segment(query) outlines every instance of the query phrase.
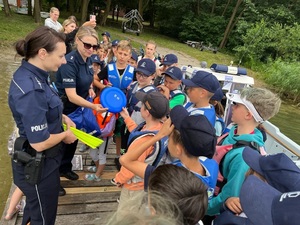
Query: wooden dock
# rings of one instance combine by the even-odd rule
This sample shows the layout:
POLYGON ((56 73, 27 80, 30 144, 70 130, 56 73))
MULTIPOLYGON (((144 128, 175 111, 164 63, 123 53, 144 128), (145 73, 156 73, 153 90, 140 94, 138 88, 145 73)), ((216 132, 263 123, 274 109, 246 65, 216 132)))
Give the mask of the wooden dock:
MULTIPOLYGON (((79 180, 73 181, 61 177, 61 185, 65 188, 67 195, 59 197, 58 210, 56 220, 57 225, 75 224, 86 225, 91 225, 93 224, 102 225, 106 224, 108 219, 118 207, 117 198, 119 197, 121 189, 113 185, 110 181, 115 175, 117 171, 114 161, 115 155, 115 145, 111 144, 109 147, 107 157, 107 162, 104 173, 101 177, 102 180, 98 182, 94 181, 88 181, 84 180, 85 168, 91 165, 92 160, 91 159, 88 152, 81 153, 77 151, 75 154, 82 154, 83 164, 83 171, 75 171, 79 176, 79 180)), ((22 221, 22 214, 18 214, 11 220, 5 222, 4 218, 11 196, 15 187, 13 184, 7 201, 6 206, 0 221, 0 225, 19 225, 22 221)))

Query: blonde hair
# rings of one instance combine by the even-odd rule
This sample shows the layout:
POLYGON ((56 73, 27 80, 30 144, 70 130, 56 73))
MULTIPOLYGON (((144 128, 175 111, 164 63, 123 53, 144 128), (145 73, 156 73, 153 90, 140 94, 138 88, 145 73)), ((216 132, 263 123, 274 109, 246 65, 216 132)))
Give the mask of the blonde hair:
POLYGON ((61 32, 64 32, 65 31, 65 27, 73 23, 74 23, 76 27, 76 22, 74 20, 70 19, 66 19, 65 21, 64 19, 64 23, 63 21, 61 32))
POLYGON ((117 49, 126 50, 130 50, 130 54, 132 50, 132 46, 130 42, 130 41, 125 40, 122 40, 118 43, 117 48, 117 49))
POLYGON ((146 47, 148 44, 153 44, 155 47, 156 50, 157 45, 155 41, 154 40, 150 40, 146 43, 146 47))
POLYGON ((281 101, 279 97, 271 91, 264 88, 244 88, 241 92, 241 97, 244 98, 252 103, 256 110, 259 114, 264 120, 267 120, 271 118, 278 113, 281 105, 281 101))
POLYGON ((139 224, 148 225, 182 225, 183 223, 182 213, 174 201, 167 199, 157 192, 151 192, 151 191, 147 193, 143 192, 137 194, 131 199, 126 202, 126 207, 122 208, 118 208, 118 212, 114 213, 106 224, 109 225, 141 225, 139 224), (154 203, 155 207, 151 206, 154 203))
POLYGON ((51 7, 50 12, 51 13, 52 13, 56 11, 60 12, 59 11, 59 9, 55 7, 51 7))
POLYGON ((86 36, 90 36, 94 37, 97 41, 97 43, 99 43, 98 32, 97 34, 96 30, 89 26, 81 26, 78 30, 77 35, 76 33, 76 38, 81 39, 86 36))

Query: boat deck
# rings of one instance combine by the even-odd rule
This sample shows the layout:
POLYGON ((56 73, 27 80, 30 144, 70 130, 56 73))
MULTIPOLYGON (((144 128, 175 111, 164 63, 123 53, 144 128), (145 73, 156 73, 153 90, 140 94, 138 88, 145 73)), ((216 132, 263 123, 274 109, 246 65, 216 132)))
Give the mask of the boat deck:
MULTIPOLYGON (((103 225, 107 223, 107 220, 117 208, 118 204, 116 200, 119 197, 121 189, 113 185, 110 181, 115 175, 117 171, 114 161, 115 155, 115 145, 111 144, 109 147, 107 157, 107 163, 103 174, 101 177, 102 180, 98 182, 94 181, 88 181, 84 180, 85 168, 91 164, 91 159, 88 152, 81 153, 77 150, 76 155, 82 154, 83 171, 76 171, 79 176, 79 180, 73 181, 61 177, 61 185, 65 188, 67 195, 59 197, 58 210, 56 220, 56 225, 75 224, 90 225, 94 224, 103 225)), ((0 225, 19 225, 22 221, 22 214, 20 213, 11 220, 7 221, 4 220, 5 213, 8 207, 9 201, 15 187, 16 186, 12 185, 6 205, 5 209, 0 221, 0 225)))

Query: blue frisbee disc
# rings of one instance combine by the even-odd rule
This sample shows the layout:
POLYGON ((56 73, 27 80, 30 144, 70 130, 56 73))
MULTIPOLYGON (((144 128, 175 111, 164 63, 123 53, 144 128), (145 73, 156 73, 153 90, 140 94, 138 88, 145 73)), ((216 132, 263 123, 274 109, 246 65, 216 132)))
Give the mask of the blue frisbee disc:
POLYGON ((108 108, 108 111, 112 113, 117 113, 121 112, 123 107, 125 107, 127 102, 125 94, 118 88, 114 87, 106 87, 101 93, 100 97, 100 101, 102 105, 104 108, 108 108))

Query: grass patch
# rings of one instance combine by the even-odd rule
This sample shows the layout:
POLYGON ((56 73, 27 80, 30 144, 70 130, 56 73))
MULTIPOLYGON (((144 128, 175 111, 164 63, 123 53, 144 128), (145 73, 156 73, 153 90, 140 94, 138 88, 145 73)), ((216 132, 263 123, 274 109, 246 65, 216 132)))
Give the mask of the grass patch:
MULTIPOLYGON (((140 46, 144 46, 144 43, 149 40, 154 40, 157 42, 158 46, 167 48, 171 50, 178 51, 182 52, 201 61, 207 61, 208 65, 211 65, 212 63, 229 64, 230 60, 234 60, 233 56, 219 52, 216 55, 209 51, 201 51, 197 49, 192 48, 183 43, 171 38, 160 34, 155 30, 148 27, 145 27, 144 31, 138 36, 134 33, 122 33, 121 28, 121 21, 117 22, 108 19, 107 23, 111 26, 102 27, 98 26, 97 30, 101 39, 101 34, 104 30, 110 32, 114 40, 115 39, 127 39, 131 40, 134 47, 139 50, 140 46)), ((1 32, 0 41, 0 47, 7 47, 12 45, 16 41, 23 38, 30 32, 40 25, 43 25, 44 20, 42 17, 42 24, 38 24, 34 23, 34 19, 30 16, 18 14, 12 11, 12 17, 6 17, 2 10, 0 13, 0 28, 1 32), (6 25, 10 23, 10 26, 6 25)), ((61 17, 59 20, 61 23, 66 18, 61 17)))

